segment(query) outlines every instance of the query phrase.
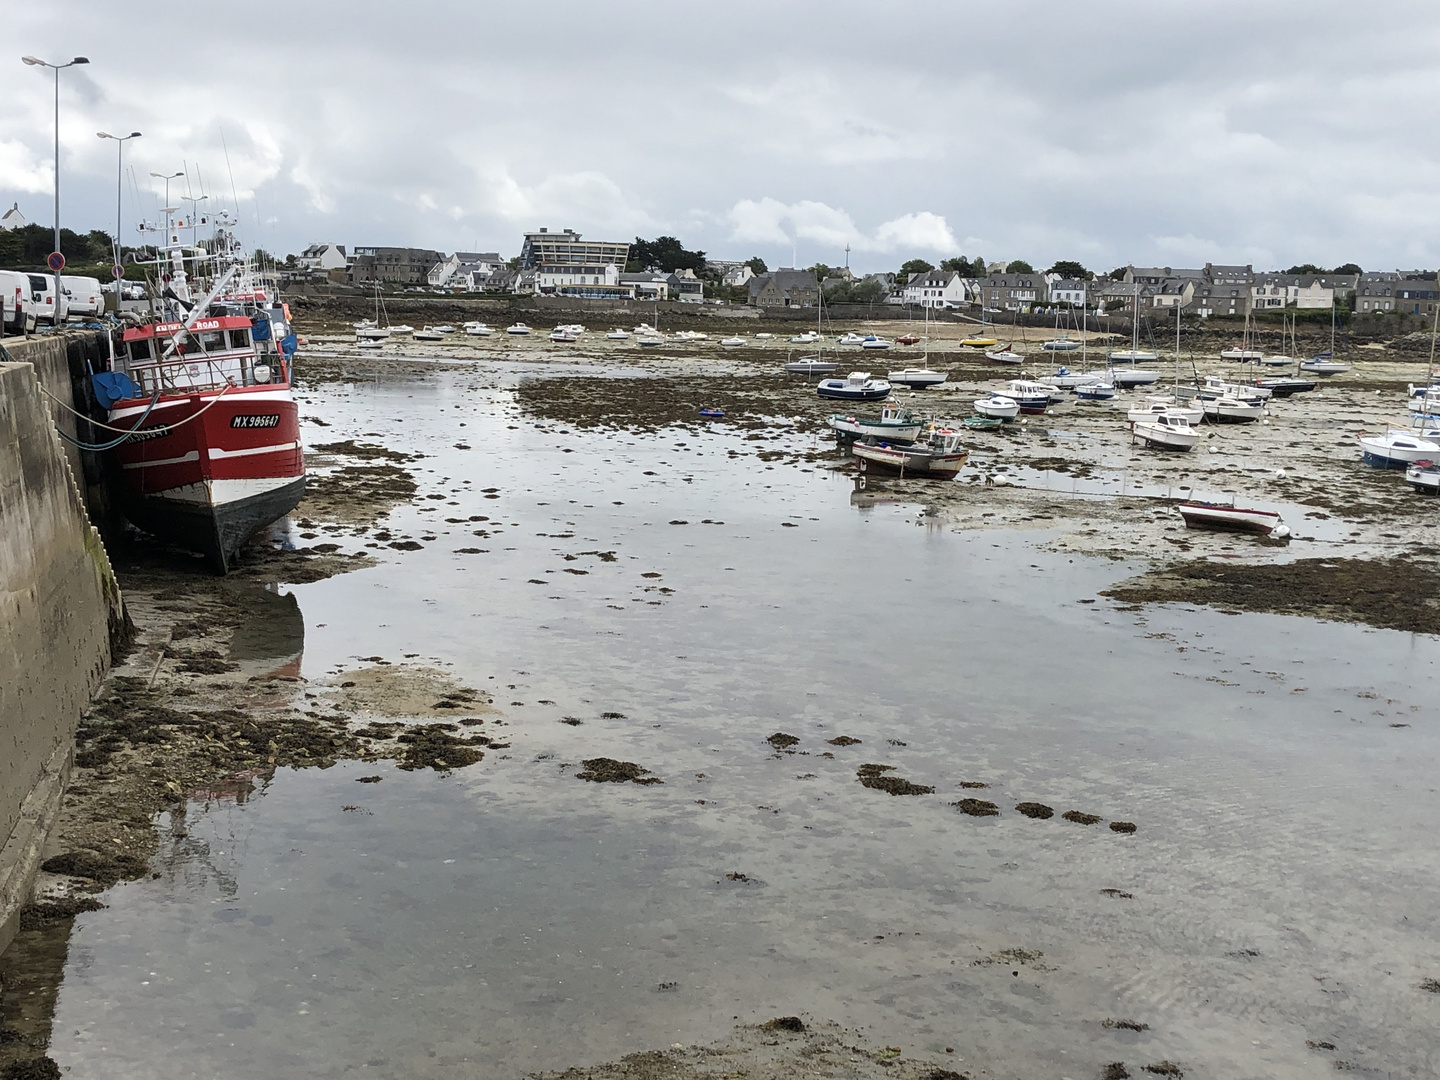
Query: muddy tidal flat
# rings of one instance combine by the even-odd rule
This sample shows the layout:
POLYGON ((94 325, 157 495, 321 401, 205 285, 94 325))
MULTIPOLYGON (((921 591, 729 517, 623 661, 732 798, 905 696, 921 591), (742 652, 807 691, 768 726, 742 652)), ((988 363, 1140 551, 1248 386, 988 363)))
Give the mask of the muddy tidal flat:
MULTIPOLYGON (((1193 453, 1167 456, 1132 445, 1117 403, 1066 403, 1025 423, 967 436, 972 458, 953 483, 859 475, 829 437, 814 386, 783 375, 785 332, 725 350, 712 338, 643 351, 594 327, 574 346, 503 337, 394 344, 369 353, 318 326, 299 367, 311 494, 222 581, 140 539, 115 554, 138 637, 79 733, 73 784, 28 926, 0 961, 0 1076, 201 1076, 989 1078, 1423 1076, 1440 1074, 1437 751, 1440 747, 1440 503, 1361 463, 1354 435, 1404 420, 1404 388, 1424 367, 1379 353, 1314 392, 1274 403, 1263 423, 1209 428, 1193 453), (1294 534, 1287 546, 1183 528, 1175 500, 1229 497, 1281 513, 1294 534)), ((979 392, 1014 376, 937 335, 929 349, 949 388, 902 398, 916 412, 958 420, 979 392)), ((921 353, 898 349, 855 368, 915 365, 921 353)))

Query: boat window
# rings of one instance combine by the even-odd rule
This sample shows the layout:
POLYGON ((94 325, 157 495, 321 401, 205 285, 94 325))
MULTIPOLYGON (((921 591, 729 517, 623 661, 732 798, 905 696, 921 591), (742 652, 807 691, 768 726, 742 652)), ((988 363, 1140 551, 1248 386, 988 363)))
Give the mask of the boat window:
POLYGON ((203 332, 198 337, 199 348, 205 352, 222 351, 225 347, 225 336, 223 331, 203 332))
POLYGON ((246 348, 250 346, 249 331, 245 329, 229 331, 230 346, 232 349, 239 348, 246 348))
POLYGON ((150 360, 152 356, 151 349, 151 339, 145 338, 130 342, 129 349, 130 356, 132 361, 145 361, 150 360))

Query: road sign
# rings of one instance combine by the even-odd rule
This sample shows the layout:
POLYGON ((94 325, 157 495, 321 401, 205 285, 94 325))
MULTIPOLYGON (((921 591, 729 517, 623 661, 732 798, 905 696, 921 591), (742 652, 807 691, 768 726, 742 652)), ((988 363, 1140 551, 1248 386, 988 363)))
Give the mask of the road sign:
POLYGON ((123 278, 125 274, 124 266, 116 264, 112 268, 112 274, 114 278, 118 280, 123 278))
POLYGON ((47 266, 53 271, 57 273, 64 269, 66 262, 65 258, 61 252, 52 252, 47 258, 47 266))

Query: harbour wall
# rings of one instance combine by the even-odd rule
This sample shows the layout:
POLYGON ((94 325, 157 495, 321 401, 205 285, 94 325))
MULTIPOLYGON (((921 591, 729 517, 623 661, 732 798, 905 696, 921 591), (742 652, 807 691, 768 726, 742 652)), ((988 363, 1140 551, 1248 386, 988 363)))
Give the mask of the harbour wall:
POLYGON ((34 356, 38 363, 0 361, 0 950, 8 944, 18 925, 19 909, 27 903, 46 839, 57 816, 71 762, 76 724, 107 672, 115 649, 125 643, 128 625, 122 598, 99 532, 92 524, 77 479, 76 458, 64 448, 53 427, 65 423, 64 410, 40 391, 46 381, 59 401, 70 401, 68 343, 61 339, 35 342, 38 350, 5 342, 7 353, 34 356))

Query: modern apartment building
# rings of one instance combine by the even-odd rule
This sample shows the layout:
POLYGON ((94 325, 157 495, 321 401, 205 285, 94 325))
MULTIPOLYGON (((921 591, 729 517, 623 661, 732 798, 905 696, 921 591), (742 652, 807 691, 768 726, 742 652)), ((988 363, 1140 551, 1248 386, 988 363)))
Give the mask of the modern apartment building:
POLYGON ((577 277, 586 275, 603 278, 606 272, 604 266, 617 266, 623 268, 628 259, 630 244, 599 241, 584 241, 580 235, 569 229, 553 233, 543 228, 538 231, 526 233, 520 254, 520 271, 532 270, 566 274, 577 277))

